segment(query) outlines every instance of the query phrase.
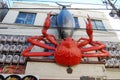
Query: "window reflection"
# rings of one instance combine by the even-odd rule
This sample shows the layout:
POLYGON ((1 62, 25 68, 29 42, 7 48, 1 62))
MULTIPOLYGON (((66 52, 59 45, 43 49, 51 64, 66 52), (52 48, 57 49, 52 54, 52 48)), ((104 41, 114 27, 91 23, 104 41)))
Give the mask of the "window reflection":
POLYGON ((103 20, 98 20, 92 19, 92 25, 93 29, 97 30, 101 30, 106 31, 106 30, 102 21, 103 20))
POLYGON ((18 16, 15 22, 15 23, 24 24, 34 24, 35 19, 36 15, 35 13, 31 13, 21 12, 18 14, 18 16))
MULTIPOLYGON (((57 27, 57 15, 51 15, 51 27, 57 27)), ((80 28, 79 24, 78 17, 74 17, 75 24, 75 28, 80 28)))

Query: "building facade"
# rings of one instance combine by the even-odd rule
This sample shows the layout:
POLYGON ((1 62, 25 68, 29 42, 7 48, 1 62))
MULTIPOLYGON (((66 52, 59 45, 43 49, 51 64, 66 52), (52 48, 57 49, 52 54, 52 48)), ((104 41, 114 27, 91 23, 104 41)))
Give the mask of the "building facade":
MULTIPOLYGON (((43 27, 45 20, 46 17, 49 12, 52 11, 51 16, 51 26, 49 30, 47 32, 54 35, 58 38, 58 33, 56 28, 57 26, 56 22, 55 24, 57 13, 58 15, 62 7, 56 6, 52 6, 45 4, 40 4, 34 3, 36 4, 20 2, 15 2, 13 5, 12 9, 10 9, 5 17, 0 24, 0 34, 3 35, 14 35, 29 36, 40 35, 42 34, 41 31, 43 27)), ((52 78, 59 79, 79 79, 81 75, 82 76, 85 76, 106 77, 110 78, 109 77, 113 79, 120 78, 117 74, 120 73, 120 70, 118 70, 115 74, 115 70, 111 71, 110 70, 105 68, 104 64, 81 64, 77 66, 72 67, 74 71, 72 74, 67 74, 66 71, 66 67, 60 66, 53 63, 34 62, 29 62, 28 60, 26 67, 25 74, 31 74, 39 76, 39 78, 43 78, 43 79, 47 78, 52 79, 52 78), (113 72, 115 76, 110 77, 113 72)), ((97 41, 101 41, 105 43, 110 42, 116 43, 120 41, 119 40, 116 34, 112 29, 111 24, 110 26, 109 21, 106 17, 103 12, 88 10, 76 10, 68 9, 72 14, 74 18, 75 22, 75 27, 76 29, 73 34, 73 39, 77 40, 82 37, 86 37, 87 39, 88 35, 86 33, 86 25, 85 20, 87 20, 88 16, 87 16, 88 14, 91 18, 93 27, 93 40, 97 41)), ((43 49, 36 47, 32 50, 35 51, 43 51, 43 49)), ((101 79, 103 79, 102 77, 101 79)))

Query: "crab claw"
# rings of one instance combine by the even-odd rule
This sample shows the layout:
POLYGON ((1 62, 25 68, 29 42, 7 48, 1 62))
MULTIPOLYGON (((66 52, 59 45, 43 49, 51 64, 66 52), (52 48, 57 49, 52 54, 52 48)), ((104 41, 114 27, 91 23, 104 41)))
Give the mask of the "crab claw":
POLYGON ((47 31, 50 26, 50 18, 51 12, 49 12, 45 20, 43 29, 42 30, 42 34, 46 36, 47 35, 47 31))
POLYGON ((56 45, 58 45, 56 41, 56 40, 55 36, 51 34, 47 34, 47 30, 48 30, 50 26, 50 22, 51 12, 49 12, 45 20, 44 25, 42 30, 42 34, 52 43, 56 45))
POLYGON ((85 21, 86 25, 86 31, 89 37, 90 41, 90 43, 93 39, 93 35, 91 34, 93 34, 92 23, 90 18, 88 14, 87 17, 88 15, 88 21, 87 19, 88 22, 85 21))

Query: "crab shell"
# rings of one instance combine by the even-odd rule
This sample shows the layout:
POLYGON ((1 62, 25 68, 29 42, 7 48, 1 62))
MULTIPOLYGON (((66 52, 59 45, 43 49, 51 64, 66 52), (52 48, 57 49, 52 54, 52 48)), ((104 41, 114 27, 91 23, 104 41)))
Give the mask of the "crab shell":
POLYGON ((56 62, 57 63, 64 66, 72 66, 80 63, 81 62, 82 54, 80 50, 77 45, 77 41, 76 43, 72 38, 68 37, 67 38, 61 41, 60 45, 57 46, 54 53, 54 57, 56 62))

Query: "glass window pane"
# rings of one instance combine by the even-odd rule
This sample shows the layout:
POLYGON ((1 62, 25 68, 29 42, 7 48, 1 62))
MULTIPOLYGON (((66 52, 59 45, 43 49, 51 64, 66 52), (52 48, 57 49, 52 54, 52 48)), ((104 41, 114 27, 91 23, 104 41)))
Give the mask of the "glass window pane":
POLYGON ((26 19, 25 24, 33 24, 34 23, 32 19, 26 19))
POLYGON ((29 21, 25 21, 25 24, 33 24, 29 21))
POLYGON ((35 14, 33 13, 28 13, 27 15, 27 19, 28 18, 32 19, 35 18, 35 14))
POLYGON ((14 22, 17 23, 24 24, 24 20, 20 19, 18 19, 14 22))
POLYGON ((102 22, 102 20, 92 20, 92 23, 93 29, 102 30, 106 30, 102 22))
POLYGON ((95 29, 96 31, 97 27, 94 20, 92 20, 92 25, 94 31, 95 29))
POLYGON ((57 16, 56 15, 52 15, 51 18, 51 25, 49 26, 53 27, 57 27, 57 23, 56 25, 57 21, 56 23, 57 18, 56 20, 57 16))
POLYGON ((18 16, 18 18, 25 18, 27 16, 25 15, 27 14, 23 13, 20 12, 18 16))
POLYGON ((78 19, 77 17, 74 17, 75 23, 75 28, 80 28, 79 24, 78 19))
POLYGON ((105 28, 102 22, 103 21, 98 21, 100 20, 96 21, 97 27, 99 30, 105 30, 105 28))

